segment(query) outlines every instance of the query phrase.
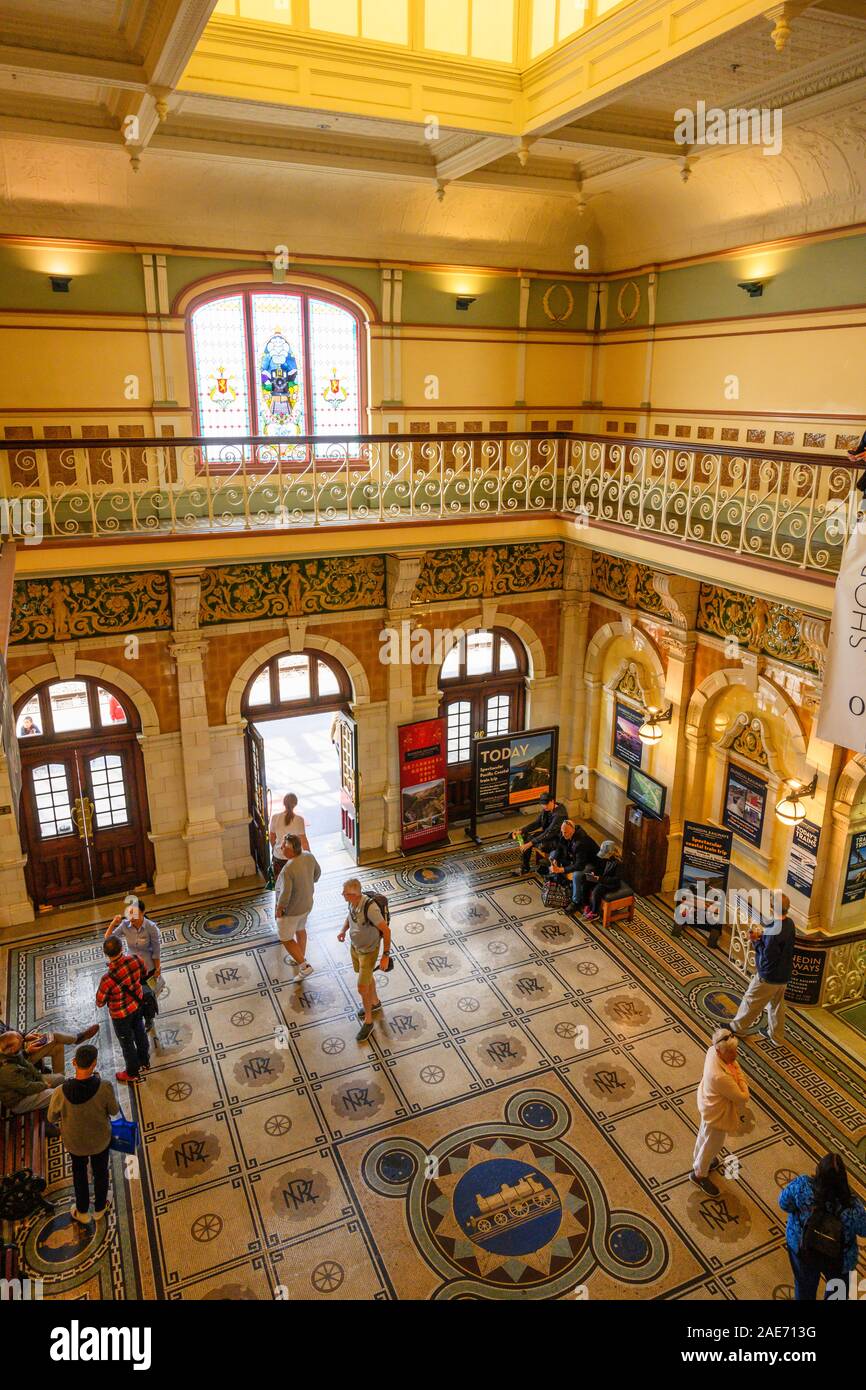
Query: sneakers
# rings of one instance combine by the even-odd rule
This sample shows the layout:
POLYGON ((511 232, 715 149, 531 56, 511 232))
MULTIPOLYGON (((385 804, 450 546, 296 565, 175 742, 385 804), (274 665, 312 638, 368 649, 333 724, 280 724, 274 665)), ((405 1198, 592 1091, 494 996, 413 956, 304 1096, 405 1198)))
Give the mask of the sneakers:
POLYGON ((92 1218, 90 1213, 80 1213, 74 1206, 70 1210, 70 1216, 72 1220, 83 1226, 87 1226, 91 1224, 92 1218))
POLYGON ((311 974, 313 973, 314 969, 306 960, 299 965, 296 965, 294 976, 294 983, 300 983, 311 974))
POLYGON ((106 1216, 112 1204, 110 1198, 107 1198, 105 1207, 99 1210, 94 1209, 93 1216, 96 1221, 103 1217, 106 1216))
POLYGON ((691 1181, 703 1191, 709 1195, 716 1196, 720 1195, 720 1188, 708 1177, 700 1178, 693 1170, 689 1175, 691 1181))
POLYGON ((126 1071, 116 1072, 116 1080, 130 1085, 139 1085, 142 1081, 141 1071, 137 1076, 130 1076, 126 1071))
POLYGON ((356 1042, 366 1042, 369 1038, 373 1030, 373 1021, 369 1023, 363 1023, 361 1028, 356 1036, 356 1042))
POLYGON ((85 1042, 96 1035, 99 1030, 99 1025, 95 1024, 78 1033, 75 1038, 75 1043, 80 1044, 85 1042))
MULTIPOLYGON (((381 1011, 382 1007, 381 1001, 377 1001, 372 1007, 372 1012, 376 1013, 381 1011)), ((357 1017, 359 1020, 363 1020, 365 1016, 365 1011, 363 1007, 357 1011, 357 1017)))

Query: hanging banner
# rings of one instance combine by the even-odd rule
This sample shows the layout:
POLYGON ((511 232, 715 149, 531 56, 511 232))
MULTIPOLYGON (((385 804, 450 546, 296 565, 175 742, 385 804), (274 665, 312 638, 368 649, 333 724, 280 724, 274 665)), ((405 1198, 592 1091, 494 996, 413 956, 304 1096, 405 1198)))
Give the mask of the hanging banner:
POLYGON ((444 719, 437 718, 398 727, 401 803, 401 844, 404 849, 411 849, 447 840, 446 751, 446 724, 444 719))
POLYGON ((730 762, 728 767, 722 818, 724 825, 755 846, 760 847, 762 837, 767 795, 767 784, 765 780, 730 762))
POLYGON ((866 528, 858 526, 849 538, 836 584, 827 659, 824 676, 822 701, 818 718, 817 734, 820 739, 860 752, 866 749, 866 528))
POLYGON ((793 887, 807 898, 811 897, 817 863, 817 854, 820 838, 820 827, 805 820, 795 826, 790 850, 786 884, 793 887))
POLYGON ((848 863, 842 897, 842 905, 858 901, 866 897, 866 832, 861 832, 852 836, 849 853, 848 863))
POLYGON ((792 974, 785 991, 785 1001, 802 1005, 816 1005, 820 1003, 821 992, 825 967, 829 953, 827 949, 813 949, 796 944, 794 950, 792 966, 792 974))
POLYGON ((502 815, 518 810, 524 805, 537 803, 545 792, 555 794, 557 734, 556 727, 480 739, 475 742, 473 765, 473 802, 475 816, 502 815))

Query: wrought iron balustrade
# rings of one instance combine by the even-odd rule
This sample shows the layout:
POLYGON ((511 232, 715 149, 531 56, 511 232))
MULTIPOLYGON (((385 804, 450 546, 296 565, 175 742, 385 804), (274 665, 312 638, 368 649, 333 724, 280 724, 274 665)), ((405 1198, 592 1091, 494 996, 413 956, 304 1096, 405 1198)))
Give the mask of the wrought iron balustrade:
POLYGON ((467 435, 374 435, 345 438, 166 438, 1 441, 2 495, 8 512, 27 501, 38 508, 45 537, 52 540, 251 531, 547 514, 567 516, 810 571, 835 572, 856 510, 853 465, 824 456, 554 433, 477 434, 467 435))

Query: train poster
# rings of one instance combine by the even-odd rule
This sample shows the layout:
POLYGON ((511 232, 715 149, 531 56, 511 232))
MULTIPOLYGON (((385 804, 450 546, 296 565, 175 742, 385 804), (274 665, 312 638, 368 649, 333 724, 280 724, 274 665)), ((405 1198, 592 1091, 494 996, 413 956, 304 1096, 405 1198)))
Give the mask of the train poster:
POLYGON ((555 727, 478 739, 474 748, 473 771, 473 804, 475 816, 506 815, 538 801, 544 793, 555 794, 557 738, 555 727))
POLYGON ((401 842, 403 849, 414 849, 443 841, 448 838, 445 752, 446 728, 444 719, 438 718, 398 727, 401 809, 401 842))

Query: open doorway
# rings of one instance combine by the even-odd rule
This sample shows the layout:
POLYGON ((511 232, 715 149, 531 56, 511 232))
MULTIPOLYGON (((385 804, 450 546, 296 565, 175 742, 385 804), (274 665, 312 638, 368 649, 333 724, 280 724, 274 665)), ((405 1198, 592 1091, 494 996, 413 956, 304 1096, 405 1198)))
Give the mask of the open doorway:
POLYGON ((271 814, 279 811, 287 791, 297 796, 297 813, 303 817, 310 848, 325 869, 351 868, 358 860, 359 835, 357 820, 357 742, 355 725, 350 716, 352 693, 348 675, 336 661, 312 650, 273 657, 254 674, 245 691, 241 708, 246 719, 247 759, 252 854, 260 871, 267 876, 270 860, 268 826, 271 814))

